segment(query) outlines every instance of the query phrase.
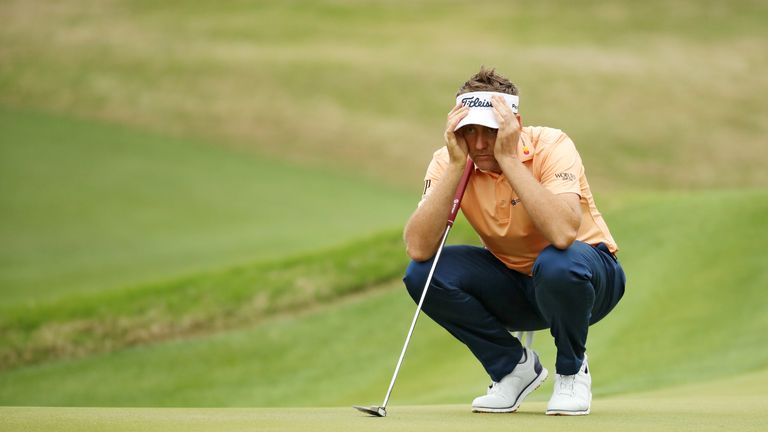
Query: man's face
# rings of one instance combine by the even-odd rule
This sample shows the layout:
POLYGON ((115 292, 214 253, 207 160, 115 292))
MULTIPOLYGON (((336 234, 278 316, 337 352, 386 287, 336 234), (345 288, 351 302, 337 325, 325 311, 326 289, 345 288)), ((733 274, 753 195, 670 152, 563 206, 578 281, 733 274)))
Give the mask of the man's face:
POLYGON ((485 126, 469 124, 462 127, 457 132, 463 136, 467 144, 469 155, 479 169, 493 172, 500 173, 501 169, 494 156, 494 149, 497 133, 497 129, 491 128, 485 126))

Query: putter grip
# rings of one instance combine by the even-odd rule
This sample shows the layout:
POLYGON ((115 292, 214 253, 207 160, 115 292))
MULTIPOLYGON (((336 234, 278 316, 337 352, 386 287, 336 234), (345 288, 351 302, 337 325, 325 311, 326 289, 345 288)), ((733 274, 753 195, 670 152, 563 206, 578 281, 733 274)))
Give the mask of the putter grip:
POLYGON ((450 213, 447 222, 448 226, 452 226, 460 208, 460 205, 470 177, 474 167, 473 161, 468 156, 467 163, 457 188, 452 204, 450 213))

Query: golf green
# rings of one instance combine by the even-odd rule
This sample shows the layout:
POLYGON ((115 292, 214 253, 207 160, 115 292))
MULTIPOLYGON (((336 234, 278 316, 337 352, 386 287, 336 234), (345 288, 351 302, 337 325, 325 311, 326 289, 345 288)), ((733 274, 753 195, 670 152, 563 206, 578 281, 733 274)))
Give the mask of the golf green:
POLYGON ((595 399, 592 406, 592 414, 584 417, 550 417, 543 414, 546 402, 540 401, 525 403, 516 414, 472 414, 466 405, 390 406, 388 418, 367 417, 349 407, 317 408, 199 408, 78 408, 10 407, 0 408, 0 431, 125 431, 164 432, 223 431, 356 431, 461 431, 470 430, 497 431, 521 428, 529 432, 562 429, 570 431, 709 431, 729 430, 748 431, 763 430, 768 421, 768 400, 762 390, 768 381, 768 370, 725 380, 646 393, 595 399))

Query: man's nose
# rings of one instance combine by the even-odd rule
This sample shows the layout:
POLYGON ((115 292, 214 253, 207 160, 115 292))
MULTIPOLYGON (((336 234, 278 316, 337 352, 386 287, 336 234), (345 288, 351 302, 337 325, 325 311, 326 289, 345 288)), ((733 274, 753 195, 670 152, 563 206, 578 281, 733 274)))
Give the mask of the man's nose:
POLYGON ((481 150, 485 149, 487 146, 487 134, 481 129, 476 135, 475 143, 474 144, 476 149, 481 150))

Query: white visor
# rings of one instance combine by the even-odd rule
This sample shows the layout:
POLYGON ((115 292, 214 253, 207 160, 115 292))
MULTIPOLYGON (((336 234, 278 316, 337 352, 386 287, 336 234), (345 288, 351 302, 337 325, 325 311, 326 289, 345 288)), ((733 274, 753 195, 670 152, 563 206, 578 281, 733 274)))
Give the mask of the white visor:
POLYGON ((482 91, 478 92, 471 92, 458 95, 455 102, 469 107, 469 112, 458 124, 454 130, 456 130, 468 124, 476 124, 485 126, 490 128, 499 129, 498 123, 492 109, 491 96, 496 95, 502 96, 507 104, 514 113, 518 113, 518 106, 519 100, 518 96, 503 93, 482 91))

